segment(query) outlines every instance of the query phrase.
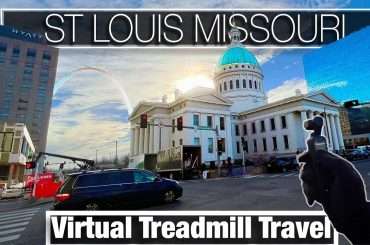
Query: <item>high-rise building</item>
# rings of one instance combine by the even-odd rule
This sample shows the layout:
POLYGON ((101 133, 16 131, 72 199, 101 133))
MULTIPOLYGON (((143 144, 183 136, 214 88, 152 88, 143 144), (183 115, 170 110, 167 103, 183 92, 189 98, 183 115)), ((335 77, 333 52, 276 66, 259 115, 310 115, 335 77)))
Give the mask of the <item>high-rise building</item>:
MULTIPOLYGON (((369 85, 370 75, 370 56, 368 55, 370 51, 370 27, 366 27, 356 32, 355 32, 340 40, 308 53, 303 58, 305 73, 309 92, 323 91, 329 95, 336 101, 340 103, 353 100, 357 100, 362 104, 368 104, 370 101, 369 85)), ((361 145, 366 145, 370 144, 370 108, 367 106, 359 106, 354 108, 344 108, 340 109, 341 124, 346 148, 352 148, 361 145)))
POLYGON ((33 142, 37 151, 45 151, 47 136, 54 84, 55 80, 58 56, 58 49, 52 47, 46 44, 46 41, 42 35, 21 30, 6 26, 0 26, 0 121, 5 121, 9 123, 24 123, 27 127, 29 131, 33 142))

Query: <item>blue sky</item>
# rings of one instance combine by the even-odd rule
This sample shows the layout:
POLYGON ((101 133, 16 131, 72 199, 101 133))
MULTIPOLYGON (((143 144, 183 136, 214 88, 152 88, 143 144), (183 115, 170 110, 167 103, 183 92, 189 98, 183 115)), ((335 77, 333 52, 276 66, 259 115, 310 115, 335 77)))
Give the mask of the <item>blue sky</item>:
MULTIPOLYGON (((131 104, 135 105, 141 100, 159 100, 164 93, 171 97, 175 89, 185 81, 197 77, 212 79, 214 68, 223 50, 219 49, 201 50, 190 52, 183 50, 60 50, 60 54, 57 75, 57 82, 68 77, 70 78, 59 88, 54 97, 49 129, 47 151, 75 155, 86 157, 95 158, 95 150, 99 148, 99 157, 110 157, 114 149, 114 144, 117 139, 120 154, 128 153, 129 141, 128 107, 118 87, 122 87, 129 98, 131 104), (99 72, 89 71, 80 72, 70 75, 73 70, 87 66, 97 67, 105 70, 111 74, 116 83, 99 72)), ((0 8, 237 8, 363 8, 370 7, 369 0, 233 0, 185 0, 181 1, 165 0, 129 0, 125 1, 113 0, 66 0, 62 1, 54 0, 16 0, 0 0, 0 8)), ((260 50, 252 49, 262 67, 265 76, 264 85, 270 100, 276 100, 294 94, 295 90, 300 89, 304 93, 307 89, 303 71, 302 56, 309 51, 295 50, 260 50)))

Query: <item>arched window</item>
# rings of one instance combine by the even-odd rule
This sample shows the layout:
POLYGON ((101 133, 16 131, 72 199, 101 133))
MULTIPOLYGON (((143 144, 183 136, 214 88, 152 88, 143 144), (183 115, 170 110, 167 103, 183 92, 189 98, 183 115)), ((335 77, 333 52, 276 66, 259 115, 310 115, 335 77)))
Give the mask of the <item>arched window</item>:
POLYGON ((255 89, 257 89, 257 81, 255 79, 254 84, 255 89))
POLYGON ((252 88, 252 80, 249 80, 249 88, 252 88))
POLYGON ((228 83, 224 82, 224 91, 228 90, 227 89, 227 84, 228 83))
POLYGON ((234 81, 230 80, 230 90, 233 89, 233 82, 234 81))
POLYGON ((236 80, 236 88, 239 88, 239 80, 236 80))
POLYGON ((246 81, 247 80, 243 79, 243 88, 246 88, 246 81))

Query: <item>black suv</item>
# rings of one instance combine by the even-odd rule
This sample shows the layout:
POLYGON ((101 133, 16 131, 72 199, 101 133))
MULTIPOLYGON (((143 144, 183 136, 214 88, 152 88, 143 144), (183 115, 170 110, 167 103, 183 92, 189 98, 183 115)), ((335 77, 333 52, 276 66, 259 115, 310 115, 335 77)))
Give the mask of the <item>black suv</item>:
POLYGON ((161 178, 149 171, 137 169, 115 169, 111 170, 101 170, 81 172, 69 175, 65 182, 58 191, 55 197, 54 209, 81 209, 92 210, 120 208, 135 205, 150 204, 156 202, 172 202, 182 196, 182 188, 177 181, 161 178))

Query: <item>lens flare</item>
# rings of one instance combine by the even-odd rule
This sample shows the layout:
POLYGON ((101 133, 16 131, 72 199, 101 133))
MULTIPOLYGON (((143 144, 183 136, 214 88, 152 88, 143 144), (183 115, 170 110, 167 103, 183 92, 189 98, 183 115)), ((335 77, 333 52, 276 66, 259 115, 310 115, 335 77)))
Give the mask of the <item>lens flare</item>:
POLYGON ((76 73, 83 72, 96 72, 103 76, 115 86, 119 91, 122 97, 122 102, 127 108, 129 114, 131 114, 132 110, 133 110, 132 105, 127 94, 122 86, 117 80, 114 76, 107 71, 101 68, 86 66, 85 66, 72 71, 67 75, 58 80, 55 84, 53 95, 55 95, 58 91, 64 84, 66 82, 70 80, 76 73))

